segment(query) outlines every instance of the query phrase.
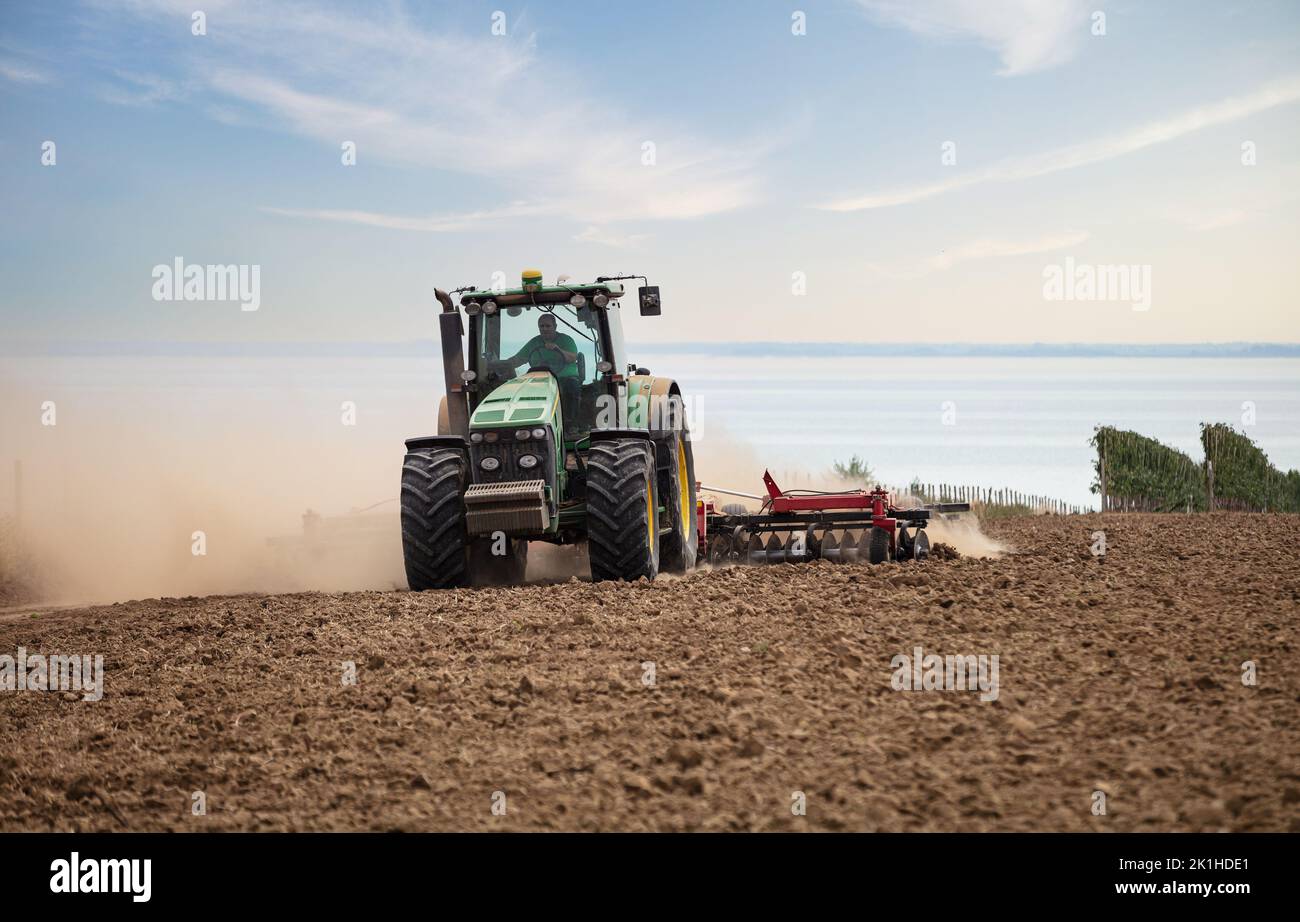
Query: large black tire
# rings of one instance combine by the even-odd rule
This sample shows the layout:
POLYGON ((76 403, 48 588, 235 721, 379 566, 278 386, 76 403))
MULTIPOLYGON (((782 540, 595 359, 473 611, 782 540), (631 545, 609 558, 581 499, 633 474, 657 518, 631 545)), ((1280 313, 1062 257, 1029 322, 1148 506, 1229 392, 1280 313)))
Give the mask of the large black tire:
POLYGON ((470 580, 474 586, 515 586, 524 583, 527 563, 528 542, 523 539, 505 537, 504 555, 493 554, 493 547, 497 540, 492 535, 471 539, 469 557, 470 580))
POLYGON ((408 451, 403 461, 401 493, 401 525, 405 568, 409 587, 414 591, 465 586, 468 582, 467 543, 463 497, 465 482, 465 461, 462 453, 449 449, 424 448, 408 451))
POLYGON ((884 562, 889 557, 890 549, 890 533, 882 528, 873 526, 870 533, 870 540, 868 558, 870 563, 877 564, 884 562))
POLYGON ((642 439, 619 439, 593 443, 587 457, 587 500, 588 550, 593 580, 636 580, 642 577, 653 581, 659 569, 658 491, 652 444, 642 439))
POLYGON ((681 573, 689 571, 696 565, 699 539, 696 511, 696 489, 692 450, 689 438, 682 435, 659 443, 660 489, 670 530, 662 534, 660 541, 660 567, 664 572, 681 573))

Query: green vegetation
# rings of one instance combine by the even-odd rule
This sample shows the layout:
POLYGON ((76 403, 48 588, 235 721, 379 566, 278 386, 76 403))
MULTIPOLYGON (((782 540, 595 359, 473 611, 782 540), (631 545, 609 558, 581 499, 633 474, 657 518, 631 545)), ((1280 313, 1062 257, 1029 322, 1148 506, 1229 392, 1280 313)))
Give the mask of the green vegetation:
POLYGON ((1249 438, 1221 422, 1201 425, 1201 442, 1206 461, 1200 464, 1185 454, 1135 432, 1098 426, 1091 441, 1097 451, 1093 492, 1102 494, 1104 509, 1114 511, 1204 511, 1210 509, 1300 512, 1300 471, 1281 472, 1272 466, 1263 452, 1249 438))
POLYGON ((1140 511, 1202 511, 1208 508, 1205 480, 1202 466, 1186 455, 1155 440, 1131 431, 1098 426, 1090 443, 1097 449, 1092 492, 1102 494, 1106 508, 1140 511))
POLYGON ((1281 472, 1272 465, 1265 454, 1246 436, 1221 423, 1201 425, 1201 440, 1207 463, 1206 473, 1208 489, 1212 492, 1215 508, 1293 512, 1300 511, 1300 471, 1281 472))
POLYGON ((855 454, 847 463, 836 461, 831 466, 836 476, 847 482, 869 489, 874 485, 874 475, 865 460, 860 458, 855 454))

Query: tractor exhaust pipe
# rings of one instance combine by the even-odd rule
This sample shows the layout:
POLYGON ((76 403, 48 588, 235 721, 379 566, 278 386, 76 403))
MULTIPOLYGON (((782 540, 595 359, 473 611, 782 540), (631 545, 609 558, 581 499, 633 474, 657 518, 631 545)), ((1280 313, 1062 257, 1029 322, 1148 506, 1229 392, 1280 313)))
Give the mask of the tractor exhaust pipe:
POLYGON ((467 438, 469 433, 469 413, 465 383, 462 378, 465 367, 463 343, 464 333, 461 315, 446 292, 435 288, 435 296, 442 306, 439 316, 439 325, 447 401, 449 427, 452 433, 467 438))

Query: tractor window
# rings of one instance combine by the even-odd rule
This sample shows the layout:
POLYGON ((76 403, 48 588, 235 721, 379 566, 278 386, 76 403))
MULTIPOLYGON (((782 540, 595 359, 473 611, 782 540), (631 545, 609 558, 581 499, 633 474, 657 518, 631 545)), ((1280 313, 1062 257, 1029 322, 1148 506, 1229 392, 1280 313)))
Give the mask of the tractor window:
POLYGON ((548 368, 559 377, 576 377, 585 385, 598 380, 597 363, 602 359, 596 318, 590 308, 576 309, 570 305, 562 304, 547 307, 531 306, 501 309, 494 314, 483 318, 482 352, 475 370, 492 385, 534 367, 548 368), (547 348, 552 342, 565 352, 574 351, 577 355, 575 362, 566 362, 556 349, 547 348))

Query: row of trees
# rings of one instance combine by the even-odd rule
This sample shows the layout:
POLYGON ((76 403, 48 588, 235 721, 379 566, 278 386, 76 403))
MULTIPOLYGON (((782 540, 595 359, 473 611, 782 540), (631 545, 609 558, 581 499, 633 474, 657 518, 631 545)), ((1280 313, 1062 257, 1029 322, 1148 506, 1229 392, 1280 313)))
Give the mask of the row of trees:
POLYGON ((1300 511, 1300 471, 1280 472, 1269 462, 1265 454, 1244 435, 1221 423, 1201 425, 1201 442, 1205 460, 1197 462, 1184 453, 1138 433, 1099 425, 1091 441, 1097 452, 1092 492, 1100 494, 1102 511, 1204 511, 1212 509, 1231 509, 1249 511, 1300 511))

